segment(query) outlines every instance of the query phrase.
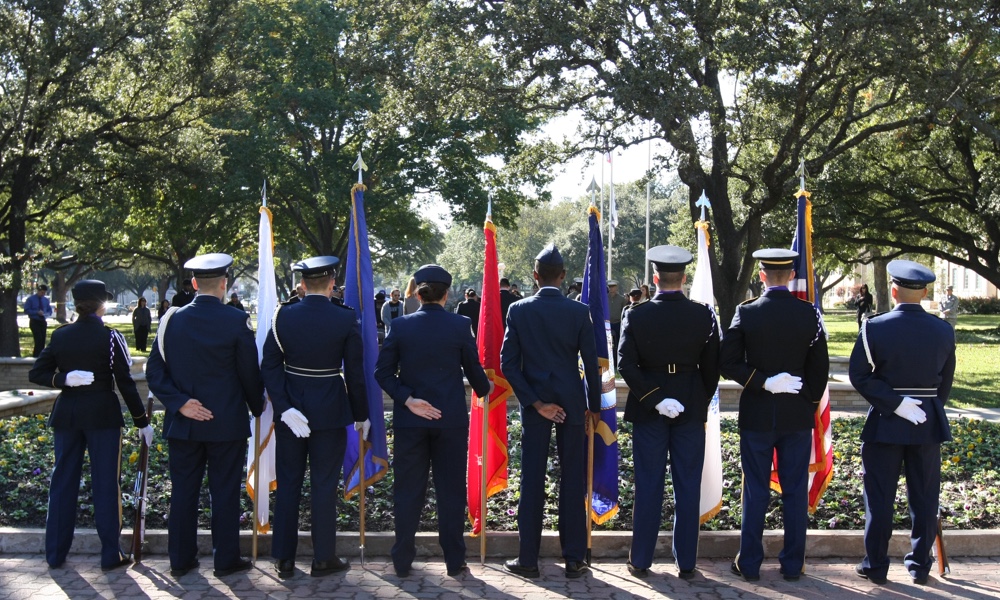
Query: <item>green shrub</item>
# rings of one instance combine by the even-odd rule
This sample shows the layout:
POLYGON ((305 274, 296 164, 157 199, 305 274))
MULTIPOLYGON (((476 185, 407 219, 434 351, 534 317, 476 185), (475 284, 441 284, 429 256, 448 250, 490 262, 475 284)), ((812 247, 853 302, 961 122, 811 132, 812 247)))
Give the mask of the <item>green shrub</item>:
POLYGON ((1000 314, 1000 298, 980 297, 971 297, 969 298, 959 298, 959 309, 961 313, 980 315, 995 315, 1000 314))

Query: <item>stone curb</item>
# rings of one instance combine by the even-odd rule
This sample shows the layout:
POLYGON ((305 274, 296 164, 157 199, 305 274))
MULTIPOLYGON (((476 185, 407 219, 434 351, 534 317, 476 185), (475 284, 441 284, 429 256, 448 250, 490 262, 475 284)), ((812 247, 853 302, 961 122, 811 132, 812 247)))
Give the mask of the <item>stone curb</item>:
MULTIPOLYGON (((863 531, 809 530, 807 541, 807 556, 812 558, 864 556, 863 531)), ((986 557, 1000 555, 1000 530, 952 530, 945 533, 946 550, 949 557, 986 557)), ((0 554, 44 554, 44 529, 0 528, 0 554)), ((699 540, 699 557, 715 559, 735 557, 739 547, 739 531, 702 531, 699 540)), ((631 541, 631 532, 593 532, 592 555, 597 558, 626 559, 631 541)), ((510 558, 518 554, 518 537, 516 532, 499 532, 487 534, 487 557, 510 558)), ((365 535, 365 556, 389 557, 394 536, 393 532, 372 532, 365 535)), ((71 552, 78 554, 99 554, 100 542, 94 529, 77 529, 71 552)), ((337 535, 337 551, 340 556, 352 557, 360 554, 358 532, 342 532, 337 535)), ((424 557, 442 556, 435 532, 417 533, 417 555, 424 557)), ((151 530, 146 533, 146 553, 160 555, 167 554, 167 531, 151 530)), ((901 557, 910 551, 908 531, 895 531, 890 543, 890 555, 901 557)), ((764 540, 765 556, 773 558, 781 551, 783 531, 765 531, 764 540)), ((561 553, 557 532, 544 532, 540 555, 547 557, 559 557, 561 553)), ((656 556, 667 557, 671 555, 671 536, 669 532, 661 532, 658 540, 656 556)), ((312 556, 312 545, 309 532, 299 532, 298 556, 312 556)), ((211 554, 211 533, 206 530, 199 530, 198 543, 202 554, 211 554)), ((271 535, 260 535, 258 539, 258 556, 270 556, 271 535)), ((466 535, 468 556, 479 556, 480 539, 466 535)), ((245 555, 250 555, 252 538, 250 532, 241 532, 241 547, 245 555)), ((127 550, 131 544, 131 532, 122 534, 122 548, 127 550)))

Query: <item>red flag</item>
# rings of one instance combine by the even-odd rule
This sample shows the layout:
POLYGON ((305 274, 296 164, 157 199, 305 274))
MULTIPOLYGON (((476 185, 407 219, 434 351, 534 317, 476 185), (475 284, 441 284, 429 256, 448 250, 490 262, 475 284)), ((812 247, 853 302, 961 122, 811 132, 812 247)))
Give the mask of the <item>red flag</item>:
POLYGON ((488 425, 484 438, 484 401, 473 392, 469 439, 467 487, 469 512, 473 537, 482 533, 485 510, 482 499, 484 484, 487 498, 507 487, 508 444, 507 439, 507 417, 506 404, 513 391, 501 373, 500 354, 504 333, 500 300, 498 265, 496 245, 496 230, 489 213, 484 225, 485 243, 484 275, 477 338, 479 358, 488 376, 495 386, 489 398, 488 425))

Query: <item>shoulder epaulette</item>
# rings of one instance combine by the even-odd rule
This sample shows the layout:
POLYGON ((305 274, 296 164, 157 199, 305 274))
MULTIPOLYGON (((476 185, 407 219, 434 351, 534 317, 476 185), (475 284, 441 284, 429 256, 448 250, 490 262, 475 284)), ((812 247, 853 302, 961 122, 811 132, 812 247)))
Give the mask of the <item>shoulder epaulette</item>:
POLYGON ((753 302, 760 298, 760 296, 758 296, 746 300, 740 303, 738 306, 741 305, 753 302))
POLYGON ((335 304, 336 307, 340 308, 354 311, 354 308, 345 304, 335 304))

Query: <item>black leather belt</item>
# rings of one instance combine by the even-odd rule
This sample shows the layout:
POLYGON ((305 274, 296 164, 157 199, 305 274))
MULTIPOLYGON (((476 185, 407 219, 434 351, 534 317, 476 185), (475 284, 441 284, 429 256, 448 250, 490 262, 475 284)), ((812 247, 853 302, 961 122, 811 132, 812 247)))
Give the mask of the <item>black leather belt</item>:
POLYGON ((669 374, 674 374, 682 372, 689 372, 696 371, 699 367, 696 365, 672 364, 665 365, 654 367, 644 367, 643 370, 658 372, 665 372, 669 374))
POLYGON ((935 387, 926 388, 906 387, 895 387, 894 390, 902 396, 917 398, 934 398, 938 396, 938 389, 935 387))
POLYGON ((325 378, 339 376, 341 373, 341 369, 337 368, 329 369, 309 369, 285 364, 285 371, 290 374, 307 377, 314 377, 325 378))

